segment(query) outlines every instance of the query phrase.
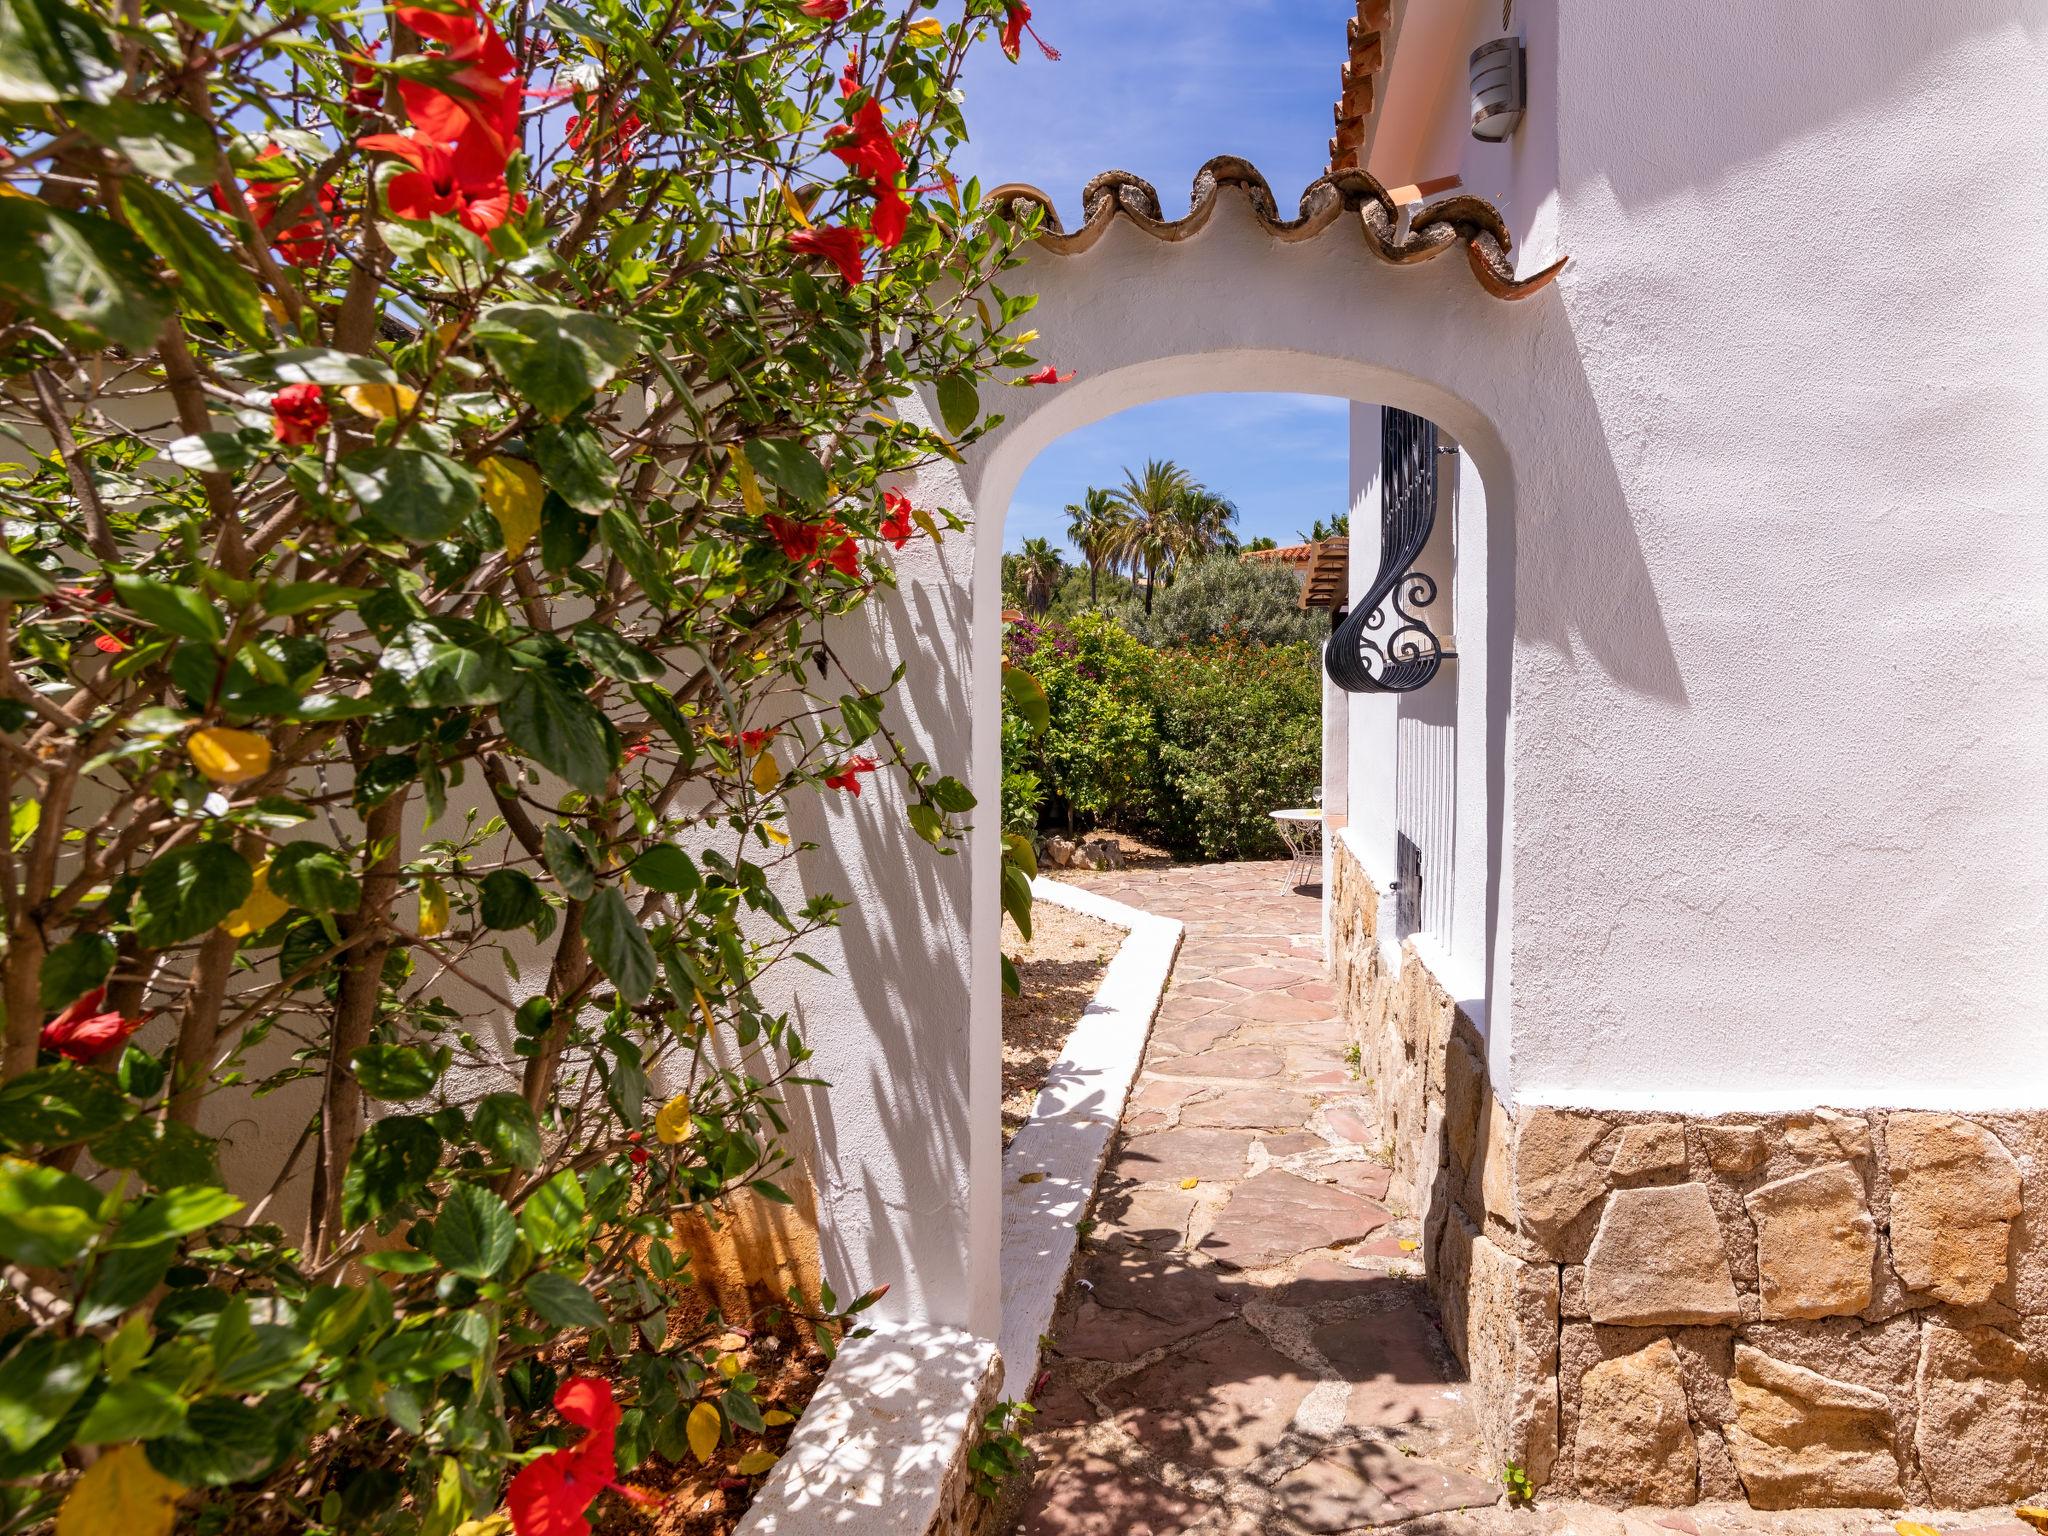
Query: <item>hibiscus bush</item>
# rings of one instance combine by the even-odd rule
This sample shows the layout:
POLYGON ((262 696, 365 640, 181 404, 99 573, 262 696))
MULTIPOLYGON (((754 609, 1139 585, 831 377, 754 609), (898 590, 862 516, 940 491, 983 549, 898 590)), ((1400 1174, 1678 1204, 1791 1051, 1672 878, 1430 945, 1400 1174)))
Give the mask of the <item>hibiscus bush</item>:
MULTIPOLYGON (((964 133, 955 83, 966 50, 992 29, 1015 57, 1030 13, 1000 0, 885 6, 837 0, 434 0, 387 10, 299 0, 0 0, 0 348, 5 546, 0 551, 0 771, 12 823, 1 856, 0 1531, 161 1533, 571 1532, 638 1461, 745 1450, 743 1475, 772 1463, 741 1316, 672 1328, 671 1303, 690 1278, 671 1223, 732 1196, 785 1200, 782 1099, 808 1052, 764 974, 793 963, 838 907, 795 879, 791 803, 822 795, 861 815, 899 814, 942 855, 974 803, 959 781, 905 753, 882 707, 894 679, 847 670, 833 626, 891 580, 895 552, 961 525, 898 489, 907 472, 988 430, 991 385, 1061 379, 1021 350, 998 278, 1024 235, 946 168, 964 133)), ((785 1300, 828 1345, 872 1298, 785 1300)))

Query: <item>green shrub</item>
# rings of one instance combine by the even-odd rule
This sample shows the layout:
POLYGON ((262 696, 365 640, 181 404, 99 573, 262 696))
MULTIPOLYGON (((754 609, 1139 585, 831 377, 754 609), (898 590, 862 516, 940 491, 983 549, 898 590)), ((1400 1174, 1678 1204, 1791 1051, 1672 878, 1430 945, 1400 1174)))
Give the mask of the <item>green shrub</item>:
POLYGON ((1263 562, 1246 562, 1230 555, 1215 555, 1183 568, 1172 584, 1156 594, 1153 613, 1147 617, 1139 601, 1118 606, 1117 615, 1138 638, 1156 647, 1195 647, 1233 639, 1259 645, 1283 645, 1322 639, 1329 627, 1326 613, 1299 608, 1300 581, 1289 567, 1263 562))
POLYGON ((1150 681, 1152 653, 1115 620, 1093 614, 1077 617, 1071 624, 1041 627, 1026 621, 1012 625, 1008 638, 1010 659, 1030 668, 1044 688, 1050 708, 1050 727, 1019 756, 1013 756, 1006 738, 1005 774, 1035 772, 1044 796, 1041 822, 1073 828, 1102 824, 1136 830, 1150 823, 1157 784, 1158 731, 1150 681))
POLYGON ((1321 783, 1321 689, 1318 645, 1256 646, 1234 641, 1208 647, 1160 652, 1153 663, 1161 742, 1157 826, 1168 847, 1213 859, 1275 858, 1285 851, 1268 813, 1275 809, 1312 804, 1321 783))

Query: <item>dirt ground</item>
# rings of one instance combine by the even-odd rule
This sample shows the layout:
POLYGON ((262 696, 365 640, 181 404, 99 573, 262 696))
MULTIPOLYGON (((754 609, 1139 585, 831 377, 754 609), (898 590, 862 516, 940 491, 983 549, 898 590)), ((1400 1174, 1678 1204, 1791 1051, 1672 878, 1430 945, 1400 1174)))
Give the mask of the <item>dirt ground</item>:
POLYGON ((1018 967, 1023 996, 1003 998, 1003 1132, 1005 1144, 1029 1116, 1040 1086, 1098 985, 1103 971, 1125 937, 1123 929, 1042 901, 1033 904, 1033 939, 1027 944, 1006 924, 1004 951, 1018 967))

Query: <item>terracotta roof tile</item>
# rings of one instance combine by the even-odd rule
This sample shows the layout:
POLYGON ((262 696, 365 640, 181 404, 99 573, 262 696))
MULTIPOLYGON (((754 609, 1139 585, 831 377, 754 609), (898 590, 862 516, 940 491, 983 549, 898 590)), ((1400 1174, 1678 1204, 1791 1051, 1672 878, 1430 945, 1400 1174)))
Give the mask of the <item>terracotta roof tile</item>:
POLYGON ((1157 191, 1141 178, 1124 171, 1108 171, 1092 179, 1083 192, 1084 224, 1072 232, 1065 230, 1048 195, 1036 188, 1018 183, 995 188, 990 199, 1005 212, 1032 205, 1043 213, 1039 243, 1054 254, 1079 254, 1092 248, 1119 217, 1160 241, 1177 242, 1198 234, 1209 223, 1224 187, 1246 197, 1262 227, 1277 240, 1290 243, 1311 239, 1347 216, 1357 216, 1370 250, 1382 260, 1399 266, 1421 262, 1462 246, 1475 277, 1488 292, 1507 301, 1525 298, 1549 284, 1566 263, 1564 258, 1523 279, 1516 278, 1509 254, 1513 240, 1497 208, 1476 196, 1454 195, 1427 204, 1415 213, 1405 234, 1398 233, 1398 208, 1378 180, 1362 170, 1348 169, 1321 176, 1304 191, 1297 218, 1281 219, 1269 183, 1248 161, 1221 155, 1203 165, 1195 178, 1188 215, 1174 221, 1164 219, 1157 191))
POLYGON ((1384 34, 1389 24, 1390 0, 1358 0, 1355 16, 1347 21, 1347 57, 1340 70, 1340 93, 1334 108, 1335 131, 1329 145, 1329 168, 1331 172, 1364 168, 1360 160, 1366 125, 1377 105, 1378 77, 1384 65, 1384 34))

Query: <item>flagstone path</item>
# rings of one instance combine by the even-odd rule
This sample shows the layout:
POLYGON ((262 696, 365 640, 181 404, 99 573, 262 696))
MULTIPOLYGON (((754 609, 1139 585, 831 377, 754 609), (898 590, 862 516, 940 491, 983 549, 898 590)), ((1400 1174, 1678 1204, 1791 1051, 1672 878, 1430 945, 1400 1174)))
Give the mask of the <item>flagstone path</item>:
POLYGON ((1448 1356, 1426 1306, 1411 1214, 1387 1206, 1387 1174, 1321 956, 1318 894, 1288 889, 1285 862, 1075 875, 1074 880, 1122 902, 1183 921, 1187 934, 1092 1212, 1074 1284, 1057 1317, 1037 1396, 1035 1482, 1018 1530, 1031 1536, 1220 1536, 1341 1532, 1496 1502, 1448 1356))
POLYGON ((1964 1514, 1819 1510, 1763 1513, 1735 1503, 1622 1512, 1559 1499, 1511 1508, 1481 1450, 1423 1287, 1414 1214, 1391 1207, 1366 1087, 1346 1060, 1344 1032, 1321 956, 1319 892, 1289 890, 1284 862, 1062 874, 1061 878, 1186 924, 1185 938, 1091 1214, 1073 1284, 1057 1315, 1036 1393, 1035 1469, 1015 1536, 1314 1536, 1392 1526, 1411 1536, 1888 1536, 1902 1513, 1948 1536, 2037 1536, 2001 1509, 1964 1514))

